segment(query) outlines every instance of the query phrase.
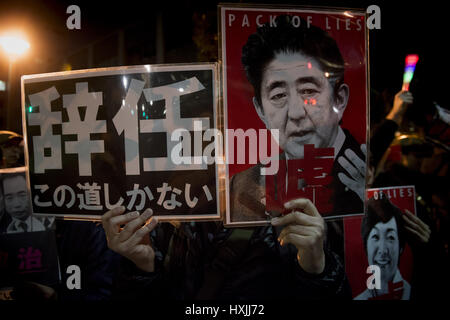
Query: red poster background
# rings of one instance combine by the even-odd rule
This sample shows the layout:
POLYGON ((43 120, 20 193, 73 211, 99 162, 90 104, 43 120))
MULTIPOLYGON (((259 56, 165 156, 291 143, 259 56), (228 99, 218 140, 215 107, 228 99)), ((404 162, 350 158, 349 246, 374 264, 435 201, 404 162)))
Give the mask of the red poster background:
MULTIPOLYGON (((311 24, 317 26, 327 31, 336 41, 346 64, 344 79, 350 89, 350 95, 346 110, 343 117, 341 126, 349 130, 359 143, 365 143, 367 126, 366 115, 366 90, 367 86, 366 71, 365 19, 363 14, 359 13, 334 13, 310 12, 303 10, 272 10, 227 8, 223 8, 222 23, 222 37, 225 41, 222 46, 224 70, 224 102, 227 109, 226 115, 227 119, 227 128, 234 129, 265 129, 264 125, 258 116, 252 103, 253 89, 246 77, 241 62, 242 49, 250 34, 254 33, 257 27, 256 20, 259 15, 262 15, 258 20, 260 24, 270 21, 270 16, 285 14, 295 15, 306 19, 310 16, 311 24), (231 13, 235 17, 234 21, 230 22, 231 13), (249 20, 243 20, 245 14, 249 20), (329 30, 326 29, 327 21, 327 17, 329 30), (346 30, 346 22, 348 27, 351 30, 346 30)), ((254 165, 255 164, 229 164, 229 177, 254 165)))
MULTIPOLYGON (((363 242, 361 236, 361 224, 363 216, 354 216, 352 217, 344 217, 344 239, 345 261, 346 272, 352 289, 352 297, 355 297, 368 288, 366 286, 366 280, 371 275, 366 273, 368 262, 364 249, 363 242)), ((378 192, 381 190, 385 193, 389 192, 391 196, 389 200, 404 212, 406 208, 415 215, 415 197, 414 186, 402 186, 400 187, 395 187, 375 189, 367 189, 367 199, 373 198, 374 192, 378 192), (400 197, 399 190, 404 189, 404 198, 400 197), (412 190, 412 196, 408 196, 407 188, 412 190), (394 198, 394 189, 396 193, 394 198)), ((399 269, 402 276, 410 285, 411 283, 412 274, 413 268, 412 263, 413 261, 411 249, 408 244, 405 244, 404 252, 400 257, 399 269)))

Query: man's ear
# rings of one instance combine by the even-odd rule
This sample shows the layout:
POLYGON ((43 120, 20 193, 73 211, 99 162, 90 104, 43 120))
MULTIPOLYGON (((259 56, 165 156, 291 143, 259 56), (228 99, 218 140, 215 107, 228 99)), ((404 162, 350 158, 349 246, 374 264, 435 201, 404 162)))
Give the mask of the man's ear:
POLYGON ((349 94, 349 86, 344 83, 339 86, 339 87, 335 95, 335 102, 334 100, 333 110, 338 113, 339 119, 340 121, 342 118, 348 102, 349 94))
POLYGON ((257 97, 253 97, 252 102, 253 100, 253 104, 258 115, 262 122, 265 124, 266 128, 269 128, 268 124, 267 124, 263 109, 258 102, 256 98, 257 97))

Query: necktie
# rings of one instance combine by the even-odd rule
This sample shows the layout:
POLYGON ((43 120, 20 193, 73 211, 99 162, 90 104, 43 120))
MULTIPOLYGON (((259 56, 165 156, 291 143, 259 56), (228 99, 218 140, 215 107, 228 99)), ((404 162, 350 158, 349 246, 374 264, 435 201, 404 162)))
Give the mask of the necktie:
POLYGON ((401 300, 403 295, 403 289, 404 291, 403 285, 403 281, 400 281, 395 283, 391 282, 388 282, 388 286, 389 290, 387 294, 382 295, 373 297, 368 299, 369 300, 401 300))
POLYGON ((27 224, 24 222, 20 222, 19 225, 19 231, 27 232, 27 224))

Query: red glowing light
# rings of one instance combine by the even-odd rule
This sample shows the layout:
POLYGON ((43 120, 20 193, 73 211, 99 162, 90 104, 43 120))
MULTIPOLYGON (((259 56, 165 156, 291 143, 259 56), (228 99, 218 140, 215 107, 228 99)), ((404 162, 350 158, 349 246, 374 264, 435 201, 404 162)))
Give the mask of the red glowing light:
POLYGON ((418 55, 416 54, 410 54, 406 56, 405 62, 406 66, 415 66, 417 63, 419 59, 418 55))
POLYGON ((416 54, 410 54, 406 56, 405 61, 405 69, 403 77, 403 81, 402 90, 407 91, 409 91, 409 86, 414 74, 415 67, 419 59, 418 55, 416 54))

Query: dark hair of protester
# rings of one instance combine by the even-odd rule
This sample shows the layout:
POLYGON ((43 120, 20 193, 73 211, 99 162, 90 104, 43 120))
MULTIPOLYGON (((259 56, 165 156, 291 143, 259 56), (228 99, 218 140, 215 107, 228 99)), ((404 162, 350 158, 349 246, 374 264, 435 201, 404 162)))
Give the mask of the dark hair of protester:
POLYGON ((367 212, 364 217, 361 226, 361 235, 363 240, 364 248, 367 254, 367 241, 369 234, 374 226, 379 222, 386 223, 393 217, 396 221, 400 252, 402 252, 405 244, 405 236, 404 223, 402 217, 403 213, 398 207, 391 203, 387 197, 387 195, 380 192, 380 198, 377 200, 371 197, 367 202, 367 212))
POLYGON ((300 53, 315 59, 318 63, 324 72, 328 72, 330 76, 328 78, 333 88, 335 93, 344 80, 344 61, 335 40, 323 30, 312 25, 308 25, 307 21, 303 19, 293 21, 293 16, 285 15, 280 15, 275 20, 275 27, 267 23, 258 28, 255 34, 250 35, 242 50, 242 56, 241 60, 248 79, 254 88, 257 101, 261 104, 261 84, 263 71, 266 65, 272 61, 277 53, 300 53))

